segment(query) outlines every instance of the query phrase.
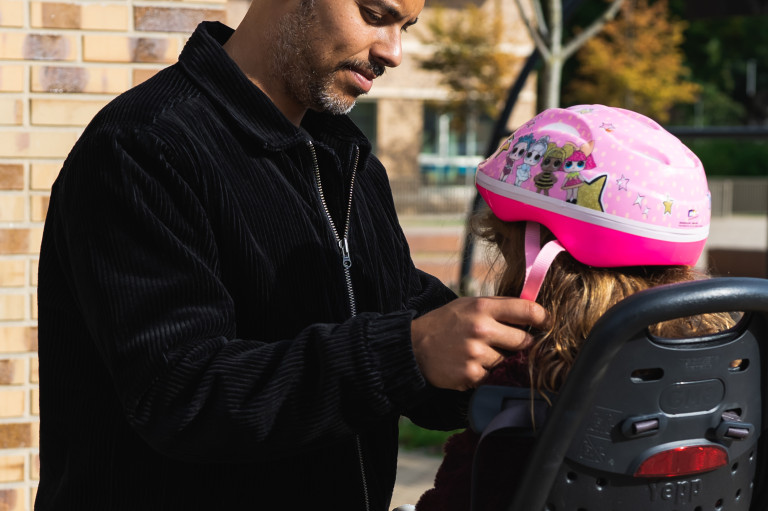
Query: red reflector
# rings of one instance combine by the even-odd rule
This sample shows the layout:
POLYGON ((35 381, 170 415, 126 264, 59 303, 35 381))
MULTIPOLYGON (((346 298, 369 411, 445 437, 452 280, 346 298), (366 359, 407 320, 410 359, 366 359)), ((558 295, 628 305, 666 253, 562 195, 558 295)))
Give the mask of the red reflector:
POLYGON ((728 463, 728 456, 726 451, 723 447, 715 445, 706 445, 704 446, 687 446, 675 448, 657 453, 643 461, 635 473, 635 477, 674 477, 709 471, 723 466, 728 463))

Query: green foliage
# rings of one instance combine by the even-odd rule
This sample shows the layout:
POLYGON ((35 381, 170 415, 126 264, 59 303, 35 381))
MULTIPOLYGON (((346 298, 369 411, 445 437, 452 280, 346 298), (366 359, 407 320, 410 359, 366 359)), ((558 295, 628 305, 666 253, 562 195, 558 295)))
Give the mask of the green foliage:
POLYGON ((442 454, 442 447, 449 436, 462 430, 459 430, 446 432, 429 430, 420 427, 416 425, 408 419, 404 417, 400 419, 399 428, 399 444, 402 448, 423 450, 435 454, 442 454))
POLYGON ((692 105, 677 105, 673 113, 673 120, 671 124, 681 125, 714 126, 741 125, 746 115, 746 109, 743 103, 737 101, 710 82, 700 83, 699 101, 692 105))
POLYGON ((701 160, 708 176, 768 176, 768 171, 768 141, 756 140, 721 139, 683 139, 683 141, 701 160))
POLYGON ((719 92, 702 98, 703 117, 696 118, 696 122, 706 125, 729 124, 757 124, 766 122, 768 118, 768 29, 768 15, 752 15, 748 16, 734 16, 691 20, 685 34, 684 50, 695 80, 719 92), (720 112, 720 106, 724 101, 723 97, 741 106, 740 112, 732 111, 725 123, 721 119, 708 117, 708 112, 720 112), (751 63, 755 72, 754 81, 755 89, 754 94, 748 92, 747 70, 751 63))
POLYGON ((599 103, 636 110, 664 123, 668 121, 670 111, 675 104, 696 102, 699 86, 688 79, 689 71, 684 64, 684 55, 681 48, 685 23, 670 17, 667 0, 628 0, 623 4, 621 14, 614 20, 608 23, 599 34, 588 41, 577 55, 579 65, 567 88, 565 95, 568 103, 599 103))
POLYGON ((503 101, 511 79, 511 71, 514 66, 514 58, 500 49, 503 33, 501 17, 490 15, 474 4, 468 4, 464 9, 452 10, 439 6, 433 8, 432 16, 428 22, 426 34, 422 36, 422 42, 433 47, 435 52, 428 57, 420 59, 419 63, 423 69, 440 72, 440 83, 449 89, 449 103, 443 108, 453 114, 453 120, 459 128, 464 126, 469 113, 485 114, 494 117, 503 101))

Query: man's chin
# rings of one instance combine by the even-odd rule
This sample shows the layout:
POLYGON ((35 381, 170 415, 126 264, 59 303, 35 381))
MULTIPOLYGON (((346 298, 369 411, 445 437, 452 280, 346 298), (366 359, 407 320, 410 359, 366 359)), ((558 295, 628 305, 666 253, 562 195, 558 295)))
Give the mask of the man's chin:
POLYGON ((329 94, 323 94, 317 103, 316 107, 311 108, 315 110, 328 113, 335 115, 344 115, 349 113, 355 105, 358 97, 361 93, 353 95, 329 94))
POLYGON ((320 106, 316 107, 311 107, 310 110, 320 113, 326 113, 332 115, 345 115, 351 112, 357 102, 353 102, 349 107, 345 109, 335 108, 325 108, 320 106))

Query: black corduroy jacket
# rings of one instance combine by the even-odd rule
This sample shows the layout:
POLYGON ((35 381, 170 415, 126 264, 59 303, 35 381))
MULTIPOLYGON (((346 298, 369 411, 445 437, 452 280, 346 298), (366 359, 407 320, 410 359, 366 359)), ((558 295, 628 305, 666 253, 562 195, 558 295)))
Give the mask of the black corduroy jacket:
POLYGON ((218 23, 203 23, 189 40, 177 63, 113 101, 94 118, 68 157, 52 191, 39 265, 40 478, 36 510, 305 509, 328 505, 336 509, 387 509, 395 479, 398 416, 403 412, 427 427, 446 429, 462 426, 462 395, 430 388, 415 365, 409 339, 412 318, 455 298, 438 280, 415 269, 396 217, 386 173, 364 137, 346 117, 308 112, 299 131, 240 71, 221 48, 232 30, 218 23), (349 221, 350 278, 357 314, 352 317, 342 257, 332 226, 344 226, 349 221), (355 176, 351 207, 347 214, 353 168, 355 176))

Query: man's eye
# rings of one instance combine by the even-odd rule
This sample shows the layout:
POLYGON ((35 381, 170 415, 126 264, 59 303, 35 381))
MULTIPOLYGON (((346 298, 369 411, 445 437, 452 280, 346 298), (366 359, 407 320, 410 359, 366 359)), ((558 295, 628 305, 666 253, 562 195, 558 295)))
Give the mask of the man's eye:
POLYGON ((380 22, 382 20, 382 16, 381 16, 374 11, 373 11, 369 9, 363 9, 363 12, 369 23, 375 24, 380 22))

